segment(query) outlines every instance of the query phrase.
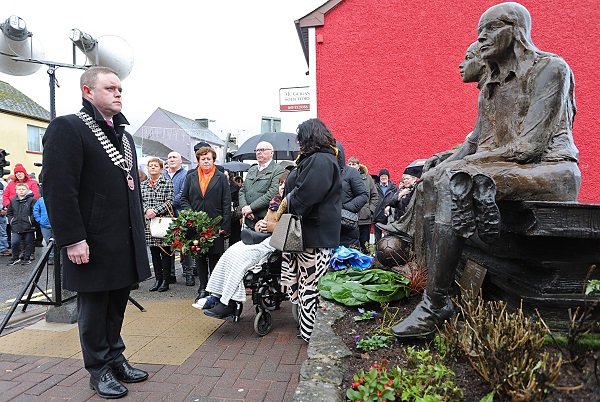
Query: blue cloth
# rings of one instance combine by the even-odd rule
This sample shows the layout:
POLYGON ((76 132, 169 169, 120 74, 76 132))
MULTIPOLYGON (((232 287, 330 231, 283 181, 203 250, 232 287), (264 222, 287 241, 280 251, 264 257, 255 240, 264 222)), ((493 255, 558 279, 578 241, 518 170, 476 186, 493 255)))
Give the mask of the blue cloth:
POLYGON ((335 250, 333 255, 329 262, 329 266, 336 270, 351 268, 355 268, 364 269, 369 268, 372 264, 374 257, 366 255, 355 249, 342 246, 338 246, 335 250))
POLYGON ((51 228, 45 204, 43 197, 40 197, 36 203, 33 208, 33 215, 35 219, 40 225, 43 228, 51 228))

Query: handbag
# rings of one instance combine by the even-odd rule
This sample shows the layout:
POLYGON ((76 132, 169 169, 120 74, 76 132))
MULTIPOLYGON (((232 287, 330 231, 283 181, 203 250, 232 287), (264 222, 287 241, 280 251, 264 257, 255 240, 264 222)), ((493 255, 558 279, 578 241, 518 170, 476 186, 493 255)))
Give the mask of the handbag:
POLYGON ((284 252, 298 253, 304 251, 304 244, 303 240, 301 218, 299 215, 287 214, 282 214, 276 225, 270 240, 270 245, 277 250, 284 252))
POLYGON ((271 236, 271 233, 257 232, 246 227, 242 229, 240 235, 241 241, 246 245, 252 245, 261 243, 265 239, 271 236))
POLYGON ((167 210, 171 216, 167 217, 163 216, 158 216, 150 219, 149 226, 149 230, 152 237, 163 239, 166 237, 169 228, 174 218, 173 216, 173 212, 169 204, 167 204, 167 210))
POLYGON ((342 209, 341 212, 341 223, 343 228, 353 229, 358 227, 358 214, 344 209, 342 209))

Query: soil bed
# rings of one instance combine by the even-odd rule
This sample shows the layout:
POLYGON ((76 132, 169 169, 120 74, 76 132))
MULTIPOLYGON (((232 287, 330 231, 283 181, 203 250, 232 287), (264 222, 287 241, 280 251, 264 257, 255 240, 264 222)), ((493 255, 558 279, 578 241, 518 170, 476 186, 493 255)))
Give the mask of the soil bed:
MULTIPOLYGON (((382 348, 371 351, 365 351, 356 348, 354 338, 359 335, 362 339, 375 334, 376 330, 382 325, 381 309, 378 305, 366 306, 364 310, 375 310, 379 314, 374 319, 356 322, 353 317, 360 315, 356 308, 348 309, 346 314, 334 324, 334 331, 343 341, 354 354, 344 359, 345 368, 342 389, 343 396, 353 383, 353 375, 360 369, 367 371, 376 363, 380 363, 384 359, 388 360, 388 369, 395 365, 406 367, 405 347, 412 345, 419 348, 429 347, 432 353, 436 353, 435 348, 432 341, 393 342, 391 348, 382 348)), ((572 363, 563 363, 560 376, 555 384, 559 389, 554 390, 544 401, 551 402, 585 402, 600 401, 600 386, 594 378, 594 361, 588 357, 581 372, 572 363)), ((456 373, 456 383, 462 390, 464 394, 464 401, 479 401, 491 391, 491 387, 479 377, 466 360, 462 359, 452 364, 444 363, 456 373)), ((397 319, 408 316, 420 300, 420 295, 389 305, 400 309, 397 319)), ((542 348, 553 356, 559 354, 559 349, 552 345, 548 345, 542 348)), ((506 400, 495 395, 494 401, 506 400)))

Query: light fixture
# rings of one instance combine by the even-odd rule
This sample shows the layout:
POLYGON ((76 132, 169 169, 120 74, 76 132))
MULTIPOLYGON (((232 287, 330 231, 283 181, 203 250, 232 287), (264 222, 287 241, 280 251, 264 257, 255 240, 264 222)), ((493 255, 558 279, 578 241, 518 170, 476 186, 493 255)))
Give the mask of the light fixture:
POLYGON ((24 63, 14 60, 15 57, 26 59, 43 59, 45 55, 41 44, 37 41, 33 41, 33 34, 27 30, 26 24, 24 20, 16 15, 12 15, 4 22, 0 26, 2 33, 0 36, 0 72, 11 75, 20 76, 24 76, 32 74, 39 70, 42 65, 34 63, 24 63))
POLYGON ((95 39, 89 34, 77 29, 71 29, 70 38, 73 43, 73 64, 63 63, 44 60, 45 54, 39 41, 34 42, 32 33, 28 31, 24 20, 18 16, 12 15, 5 22, 0 24, 0 72, 16 76, 30 75, 38 71, 41 65, 46 65, 49 78, 50 94, 50 115, 52 120, 56 115, 55 105, 56 69, 60 67, 79 69, 85 69, 91 66, 100 66, 109 67, 115 70, 121 80, 128 76, 133 66, 133 51, 126 41, 117 36, 109 35, 95 39), (86 56, 85 65, 77 65, 75 47, 80 49, 86 56))
POLYGON ((114 35, 106 35, 95 39, 89 34, 78 29, 72 29, 70 35, 71 40, 75 46, 81 50, 86 56, 86 66, 101 66, 113 68, 121 80, 125 79, 132 70, 134 61, 132 49, 126 41, 119 37, 114 35))

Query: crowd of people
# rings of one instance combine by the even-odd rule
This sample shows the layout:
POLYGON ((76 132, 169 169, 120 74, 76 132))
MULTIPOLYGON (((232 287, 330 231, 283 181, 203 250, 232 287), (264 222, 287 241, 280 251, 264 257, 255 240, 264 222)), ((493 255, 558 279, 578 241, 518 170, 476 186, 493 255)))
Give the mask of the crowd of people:
POLYGON ((460 69, 464 82, 478 82, 482 93, 476 127, 459 149, 433 156, 419 169, 408 165, 397 184, 386 167, 373 176, 356 155, 346 159, 344 148, 321 119, 304 120, 296 130, 300 152, 294 164, 285 168, 273 160, 274 148, 268 141, 256 144, 256 162, 242 179, 216 164, 217 152, 206 142, 194 146, 198 167, 185 171, 180 153, 170 152, 166 162, 156 157, 147 161, 148 173, 139 170, 132 136, 125 131, 127 120, 122 113, 122 87, 116 71, 105 67, 91 67, 81 75, 82 108, 79 112, 52 120, 44 136, 44 180, 41 187, 20 163, 6 181, 0 181, 2 204, 0 211, 0 255, 10 257, 8 265, 32 263, 36 239, 55 240, 61 254, 64 289, 77 292, 77 316, 84 366, 90 374, 90 386, 103 398, 120 398, 129 392, 123 384, 144 381, 149 373, 131 366, 122 353, 126 348, 120 333, 131 287, 151 277, 148 253, 152 261, 155 281, 148 291, 167 292, 175 280, 175 249, 149 230, 149 222, 156 217, 176 216, 184 210, 203 211, 211 218, 221 218, 212 247, 195 257, 179 255, 186 286, 195 286, 196 275, 199 283, 192 306, 220 320, 232 315, 247 298, 242 280, 245 273, 275 252, 269 238, 283 212, 301 216, 304 248, 301 252, 282 252, 281 285, 298 311, 299 338, 310 341, 318 305, 318 280, 328 271, 328 263, 338 246, 353 247, 368 253, 372 231, 376 242, 388 231, 412 235, 409 222, 416 216, 431 223, 416 242, 430 241, 427 256, 429 276, 423 300, 408 318, 392 328, 397 338, 427 336, 453 313, 448 292, 465 239, 477 233, 481 240, 489 243, 499 236, 498 199, 520 199, 524 190, 531 200, 575 201, 581 181, 571 129, 575 109, 572 72, 562 59, 538 50, 530 40, 531 17, 523 7, 509 2, 492 7, 480 18, 478 42, 470 47, 460 69), (499 102, 500 107, 488 107, 498 99, 526 99, 518 105, 499 102), (537 187, 533 185, 540 177, 563 185, 537 187), (249 231, 254 241, 243 241, 242 232, 249 231), (507 40, 492 40, 498 34, 507 40))

